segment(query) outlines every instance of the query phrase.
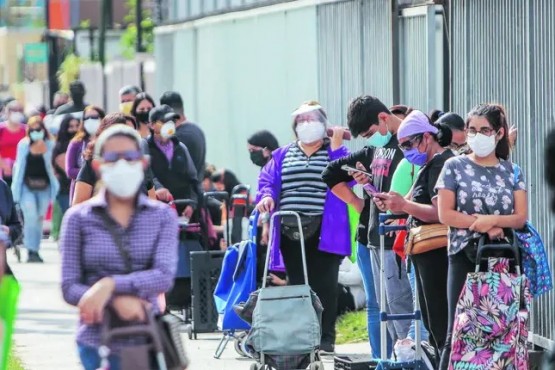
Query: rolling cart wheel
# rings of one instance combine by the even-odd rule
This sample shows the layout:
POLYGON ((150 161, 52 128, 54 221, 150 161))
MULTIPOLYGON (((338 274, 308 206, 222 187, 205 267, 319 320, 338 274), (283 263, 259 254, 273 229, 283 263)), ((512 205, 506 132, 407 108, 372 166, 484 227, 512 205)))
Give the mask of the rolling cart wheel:
POLYGON ((259 368, 258 364, 254 363, 252 365, 251 363, 250 370, 259 370, 259 368))
POLYGON ((323 363, 319 362, 314 362, 310 364, 309 369, 310 370, 324 370, 323 363))
POLYGON ((237 353, 242 357, 248 357, 246 353, 243 350, 242 344, 243 338, 243 334, 242 334, 236 338, 235 339, 234 343, 234 347, 237 353))

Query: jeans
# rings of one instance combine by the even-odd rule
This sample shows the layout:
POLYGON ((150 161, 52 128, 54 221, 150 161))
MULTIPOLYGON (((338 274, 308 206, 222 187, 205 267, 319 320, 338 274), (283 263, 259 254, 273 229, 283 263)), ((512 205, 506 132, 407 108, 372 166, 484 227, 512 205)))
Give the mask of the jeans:
POLYGON ((448 323, 447 334, 444 347, 441 358, 439 369, 444 370, 448 369, 451 352, 451 340, 454 321, 455 319, 456 307, 460 295, 465 285, 467 274, 475 270, 475 265, 467 256, 464 250, 453 255, 449 255, 448 260, 447 296, 448 306, 448 323))
POLYGON ((65 194, 59 193, 57 196, 57 201, 60 207, 62 215, 62 217, 69 208, 69 194, 65 194))
MULTIPOLYGON (((411 287, 412 292, 414 297, 416 297, 415 293, 416 289, 416 282, 415 269, 413 265, 411 269, 408 273, 409 280, 411 287)), ((423 322, 421 326, 420 325, 421 339, 423 341, 429 341, 429 334, 425 327, 423 322)), ((408 337, 415 340, 416 336, 415 321, 413 321, 411 325, 409 330, 408 337)), ((420 302, 421 308, 422 312, 422 302, 420 302)))
MULTIPOLYGON (((384 278, 386 302, 385 306, 387 314, 405 314, 414 312, 412 292, 408 278, 405 264, 401 264, 401 271, 399 271, 395 252, 391 250, 384 250, 385 261, 383 261, 384 269, 384 278)), ((388 329, 394 343, 407 337, 412 320, 397 320, 393 321, 388 321, 388 329)), ((378 303, 380 303, 380 271, 381 267, 380 254, 380 247, 371 246, 371 252, 372 267, 374 278, 374 284, 376 288, 376 295, 378 303)))
POLYGON ((32 190, 23 184, 22 189, 20 204, 24 219, 23 226, 24 237, 23 238, 24 245, 29 251, 38 252, 43 232, 43 222, 50 200, 50 187, 43 190, 32 190))
MULTIPOLYGON (((380 333, 380 325, 379 308, 374 281, 370 253, 370 249, 366 246, 359 243, 357 251, 357 264, 361 272, 366 297, 368 334, 372 354, 374 358, 381 358, 380 333)), ((387 335, 387 342, 388 354, 387 359, 390 356, 392 348, 392 342, 388 333, 387 335)))
MULTIPOLYGON (((101 360, 97 348, 87 346, 78 344, 78 351, 81 362, 85 370, 97 370, 101 364, 101 360)), ((109 355, 110 370, 120 370, 120 360, 118 356, 114 355, 109 355)))

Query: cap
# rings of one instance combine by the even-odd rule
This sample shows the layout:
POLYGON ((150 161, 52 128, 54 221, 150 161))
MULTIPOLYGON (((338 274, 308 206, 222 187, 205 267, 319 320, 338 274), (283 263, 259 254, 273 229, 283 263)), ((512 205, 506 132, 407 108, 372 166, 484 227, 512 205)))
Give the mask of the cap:
POLYGON ((431 124, 429 118, 422 112, 417 110, 413 110, 402 122, 398 130, 397 135, 398 139, 402 139, 408 137, 418 134, 429 132, 433 134, 437 134, 439 129, 431 124))
POLYGON ((150 112, 149 117, 149 121, 153 123, 160 121, 166 122, 165 120, 166 116, 170 113, 174 113, 174 111, 167 105, 161 105, 157 107, 154 107, 150 112))
POLYGON ((174 121, 174 122, 179 119, 180 115, 176 113, 172 111, 172 112, 165 114, 162 121, 163 122, 165 123, 170 121, 174 121))

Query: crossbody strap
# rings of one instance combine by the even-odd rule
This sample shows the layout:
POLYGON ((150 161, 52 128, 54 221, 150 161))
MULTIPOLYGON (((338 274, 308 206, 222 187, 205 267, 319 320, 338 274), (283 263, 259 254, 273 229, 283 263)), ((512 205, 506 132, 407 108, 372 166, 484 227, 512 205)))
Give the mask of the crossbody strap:
POLYGON ((132 273, 132 262, 130 253, 124 242, 120 236, 119 236, 113 221, 105 211, 99 210, 99 214, 103 221, 107 230, 109 231, 121 257, 123 258, 125 266, 126 273, 132 273))

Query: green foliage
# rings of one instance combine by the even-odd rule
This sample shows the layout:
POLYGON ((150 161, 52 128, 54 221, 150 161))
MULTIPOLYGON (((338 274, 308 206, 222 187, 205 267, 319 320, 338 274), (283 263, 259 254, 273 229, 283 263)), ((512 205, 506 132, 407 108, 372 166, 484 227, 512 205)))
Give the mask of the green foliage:
MULTIPOLYGON (((125 30, 121 37, 120 42, 122 49, 122 54, 126 59, 131 59, 135 56, 137 39, 137 28, 135 23, 136 19, 136 0, 127 0, 126 5, 129 13, 124 17, 124 21, 127 25, 125 30)), ((152 53, 154 49, 154 23, 151 12, 143 6, 141 26, 142 32, 142 40, 143 50, 148 53, 152 53)))
POLYGON ((83 29, 87 29, 90 28, 91 24, 91 23, 90 19, 84 19, 80 21, 79 28, 83 29))
POLYGON ((24 368, 21 363, 20 359, 16 356, 14 349, 14 345, 12 342, 11 348, 8 354, 7 363, 7 369, 14 370, 24 370, 24 368))
POLYGON ((361 311, 349 312, 339 318, 336 327, 336 344, 341 344, 368 341, 367 322, 367 315, 365 310, 361 311))
POLYGON ((77 80, 79 76, 80 66, 83 62, 81 58, 72 53, 66 56, 59 69, 57 73, 57 77, 60 88, 60 90, 64 92, 69 93, 69 86, 73 81, 77 80))

